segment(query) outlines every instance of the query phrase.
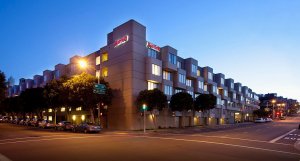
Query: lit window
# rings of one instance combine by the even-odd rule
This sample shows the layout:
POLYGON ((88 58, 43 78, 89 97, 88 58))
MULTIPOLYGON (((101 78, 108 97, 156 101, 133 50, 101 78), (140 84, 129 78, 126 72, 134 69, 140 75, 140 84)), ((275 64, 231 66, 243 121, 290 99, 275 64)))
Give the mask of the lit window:
POLYGON ((63 108, 65 107, 61 108, 61 112, 65 112, 65 108, 63 108))
POLYGON ((186 85, 190 87, 192 87, 192 80, 188 79, 186 79, 186 85))
POLYGON ((76 110, 77 111, 81 111, 83 109, 81 107, 77 107, 76 110))
POLYGON ((102 62, 104 62, 108 60, 108 53, 103 53, 102 56, 102 62))
POLYGON ((192 65, 192 73, 197 73, 197 66, 193 64, 192 65))
POLYGON ((204 83, 202 81, 198 81, 198 88, 203 89, 204 89, 204 83))
POLYGON ((208 91, 208 86, 206 85, 204 85, 204 91, 208 91))
POLYGON ((194 99, 194 92, 190 91, 187 91, 188 95, 189 93, 194 99))
POLYGON ((239 88, 239 92, 241 92, 241 86, 239 86, 238 90, 239 88))
POLYGON ((102 69, 101 75, 104 77, 107 77, 108 75, 108 69, 109 68, 105 67, 103 68, 102 69))
POLYGON ((233 99, 236 99, 236 93, 233 93, 233 99))
POLYGON ((213 78, 213 76, 211 72, 208 72, 208 79, 212 80, 213 78))
POLYGON ((163 71, 163 79, 167 80, 171 80, 171 73, 167 71, 163 71))
POLYGON ((201 76, 201 74, 200 70, 197 70, 197 76, 201 76))
POLYGON ((51 121, 52 121, 52 116, 48 116, 48 120, 51 121))
POLYGON ((178 93, 183 92, 183 90, 181 89, 175 89, 175 94, 178 93))
POLYGON ((173 94, 173 90, 172 86, 165 85, 164 88, 164 94, 168 95, 172 95, 173 94))
POLYGON ((53 110, 52 109, 48 109, 48 111, 50 114, 53 110))
POLYGON ((161 67, 155 64, 152 64, 152 74, 155 75, 160 76, 161 74, 161 67))
POLYGON ((228 95, 228 91, 226 90, 224 90, 224 96, 227 97, 228 95))
POLYGON ((221 84, 224 85, 224 78, 221 78, 221 84))
POLYGON ((149 82, 148 80, 148 90, 152 90, 156 88, 158 88, 158 84, 157 83, 149 82))
POLYGON ((212 89, 213 93, 217 93, 217 87, 216 86, 212 86, 212 89))
POLYGON ((177 68, 183 69, 182 68, 182 63, 178 61, 177 64, 177 68))
POLYGON ((168 58, 170 63, 174 64, 175 66, 177 62, 176 58, 176 55, 175 55, 171 53, 169 53, 169 57, 168 58))
POLYGON ((100 70, 96 70, 96 77, 99 78, 100 76, 100 70))
POLYGON ((185 84, 186 80, 186 76, 182 74, 180 74, 178 75, 179 79, 179 82, 185 84))
POLYGON ((99 65, 101 61, 99 60, 101 60, 100 56, 97 56, 96 59, 96 65, 99 65))
POLYGON ((158 59, 158 52, 152 49, 148 48, 148 57, 152 57, 153 58, 158 59))
POLYGON ((234 89, 234 85, 235 84, 231 83, 231 89, 234 89))

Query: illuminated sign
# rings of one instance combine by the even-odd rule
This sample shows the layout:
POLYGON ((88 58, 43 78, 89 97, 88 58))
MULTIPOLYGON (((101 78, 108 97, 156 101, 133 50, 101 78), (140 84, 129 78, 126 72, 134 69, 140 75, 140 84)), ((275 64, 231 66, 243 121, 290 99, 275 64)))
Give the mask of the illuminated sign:
POLYGON ((125 43, 129 40, 129 36, 127 35, 124 36, 114 42, 114 47, 117 47, 125 43))
POLYGON ((146 42, 146 47, 154 50, 158 52, 160 52, 160 47, 152 43, 148 42, 146 42))

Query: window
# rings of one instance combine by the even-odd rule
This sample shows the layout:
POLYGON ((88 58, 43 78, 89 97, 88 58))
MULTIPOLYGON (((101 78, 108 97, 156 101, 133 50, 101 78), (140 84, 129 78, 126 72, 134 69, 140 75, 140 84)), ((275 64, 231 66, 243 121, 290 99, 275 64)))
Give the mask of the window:
POLYGON ((195 73, 196 75, 197 71, 197 66, 193 64, 192 65, 192 73, 195 73))
POLYGON ((178 93, 183 92, 183 90, 181 89, 175 89, 175 94, 178 93))
POLYGON ((234 89, 234 83, 231 83, 231 89, 234 89))
POLYGON ((186 85, 190 87, 192 87, 192 80, 188 79, 186 79, 186 85))
POLYGON ((103 53, 102 56, 102 62, 104 62, 108 60, 108 53, 103 53))
POLYGON ((54 111, 52 109, 48 109, 49 114, 50 113, 54 111))
POLYGON ((244 97, 242 95, 240 98, 240 101, 244 101, 244 97))
POLYGON ((179 82, 185 84, 186 80, 186 76, 182 74, 177 75, 179 76, 179 82))
POLYGON ((224 78, 221 78, 221 85, 224 85, 224 78))
POLYGON ((213 93, 217 93, 217 87, 216 86, 212 86, 212 91, 213 93))
POLYGON ((228 91, 226 90, 222 91, 224 92, 224 96, 227 97, 228 95, 228 91))
POLYGON ((198 81, 198 88, 203 89, 204 89, 204 83, 202 81, 198 81))
POLYGON ((224 106, 225 106, 225 100, 221 100, 221 105, 224 106))
POLYGON ((76 110, 77 111, 81 111, 83 109, 81 107, 77 107, 76 110))
POLYGON ((65 110, 65 107, 62 107, 61 110, 61 112, 65 112, 66 108, 65 110))
POLYGON ((188 91, 186 92, 192 96, 192 98, 194 98, 194 92, 190 91, 188 91))
POLYGON ((163 79, 167 80, 171 80, 171 73, 167 71, 163 71, 163 79))
POLYGON ((196 93, 195 95, 195 99, 196 98, 201 95, 198 93, 196 93))
POLYGON ((152 90, 156 88, 158 88, 158 84, 157 83, 149 82, 148 83, 148 90, 152 90))
POLYGON ((101 60, 99 55, 98 57, 97 55, 96 60, 96 65, 100 65, 100 61, 101 63, 100 59, 101 60))
POLYGON ((96 70, 96 78, 99 78, 100 76, 100 70, 96 70))
POLYGON ((155 75, 160 76, 161 74, 161 67, 155 64, 152 64, 152 74, 155 75))
POLYGON ((108 75, 108 71, 107 67, 103 67, 105 68, 102 68, 102 70, 101 74, 103 77, 107 77, 108 75))
POLYGON ((48 116, 48 120, 51 121, 52 121, 52 116, 48 116))
POLYGON ((164 88, 164 94, 168 95, 172 95, 173 94, 173 90, 172 86, 165 85, 164 88))
POLYGON ((179 62, 178 60, 177 64, 177 68, 183 69, 182 68, 182 62, 179 62))
POLYGON ((241 87, 240 85, 238 89, 239 91, 240 93, 241 91, 241 87))
POLYGON ((221 105, 222 103, 221 98, 217 98, 217 105, 221 105))
POLYGON ((55 78, 59 78, 60 76, 60 72, 61 71, 57 70, 55 72, 55 78))
POLYGON ((200 70, 197 70, 197 76, 201 76, 201 74, 200 70))
POLYGON ((44 78, 44 82, 47 82, 47 75, 45 75, 44 78))
POLYGON ((148 48, 148 57, 152 57, 153 58, 158 59, 158 52, 152 49, 148 48))
POLYGON ((169 53, 169 57, 168 58, 169 62, 175 65, 176 65, 177 61, 176 59, 176 55, 175 55, 171 53, 169 53))
POLYGON ((236 93, 233 93, 233 99, 236 99, 236 93))
POLYGON ((213 76, 211 72, 208 72, 208 79, 212 80, 213 78, 213 76))
POLYGON ((208 86, 206 85, 204 85, 204 91, 208 91, 208 86))

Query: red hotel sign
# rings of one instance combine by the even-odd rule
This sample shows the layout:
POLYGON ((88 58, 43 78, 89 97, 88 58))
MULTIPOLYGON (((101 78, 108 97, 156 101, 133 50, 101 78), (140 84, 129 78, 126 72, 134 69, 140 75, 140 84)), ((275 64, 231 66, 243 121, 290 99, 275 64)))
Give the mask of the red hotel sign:
POLYGON ((146 47, 154 50, 158 52, 160 52, 160 47, 152 43, 148 42, 146 42, 146 47))
POLYGON ((114 42, 114 47, 117 47, 125 43, 129 40, 129 36, 127 35, 124 36, 114 42))

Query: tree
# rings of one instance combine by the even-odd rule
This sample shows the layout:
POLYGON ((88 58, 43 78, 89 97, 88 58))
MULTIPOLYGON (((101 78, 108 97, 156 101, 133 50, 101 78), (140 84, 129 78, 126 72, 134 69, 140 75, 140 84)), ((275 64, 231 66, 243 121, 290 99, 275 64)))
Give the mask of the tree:
POLYGON ((100 95, 93 93, 93 90, 95 85, 97 81, 96 77, 91 75, 84 72, 84 73, 75 76, 63 83, 63 86, 67 89, 69 101, 71 106, 76 107, 82 107, 82 108, 90 111, 91 115, 91 121, 95 123, 94 116, 94 112, 96 105, 100 102, 104 104, 105 105, 109 105, 111 104, 112 96, 112 92, 107 82, 105 82, 103 78, 100 79, 100 83, 102 83, 106 85, 106 90, 105 94, 101 95, 100 95))
POLYGON ((40 88, 33 88, 27 89, 21 93, 20 97, 23 107, 24 107, 23 112, 26 113, 34 113, 38 115, 40 117, 42 116, 42 112, 46 106, 46 101, 44 97, 44 89, 39 87, 40 88))
MULTIPOLYGON (((68 99, 68 90, 63 85, 67 80, 67 78, 65 77, 60 78, 62 79, 57 80, 53 80, 45 86, 43 93, 43 95, 46 101, 47 107, 48 108, 53 108, 55 114, 54 121, 55 125, 57 120, 56 117, 56 113, 58 108, 64 106, 68 106, 70 103, 68 99)), ((69 110, 66 111, 69 112, 69 110)))
POLYGON ((155 89, 151 90, 144 90, 139 93, 136 100, 136 104, 138 108, 138 110, 141 110, 144 103, 147 107, 147 109, 146 110, 151 112, 151 114, 154 126, 156 129, 156 122, 154 117, 153 110, 156 110, 160 111, 165 107, 167 106, 167 97, 163 92, 158 89, 155 89))
POLYGON ((216 102, 216 98, 217 100, 216 96, 215 96, 211 94, 200 94, 202 95, 197 96, 194 102, 194 108, 196 111, 200 111, 199 110, 203 112, 207 110, 209 110, 215 108, 216 102))
POLYGON ((182 116, 180 117, 179 118, 179 126, 182 127, 182 124, 184 116, 184 112, 193 109, 193 99, 191 95, 185 92, 180 92, 173 95, 172 96, 170 102, 170 107, 172 111, 178 111, 182 112, 182 116))
MULTIPOLYGON (((216 102, 217 97, 212 94, 202 94, 198 96, 197 96, 194 102, 194 109, 195 111, 199 111, 199 110, 203 112, 209 111, 214 108, 215 108, 216 102)), ((205 119, 207 119, 206 117, 205 119)))
POLYGON ((5 75, 1 70, 0 73, 0 103, 5 99, 6 87, 6 80, 5 75))

